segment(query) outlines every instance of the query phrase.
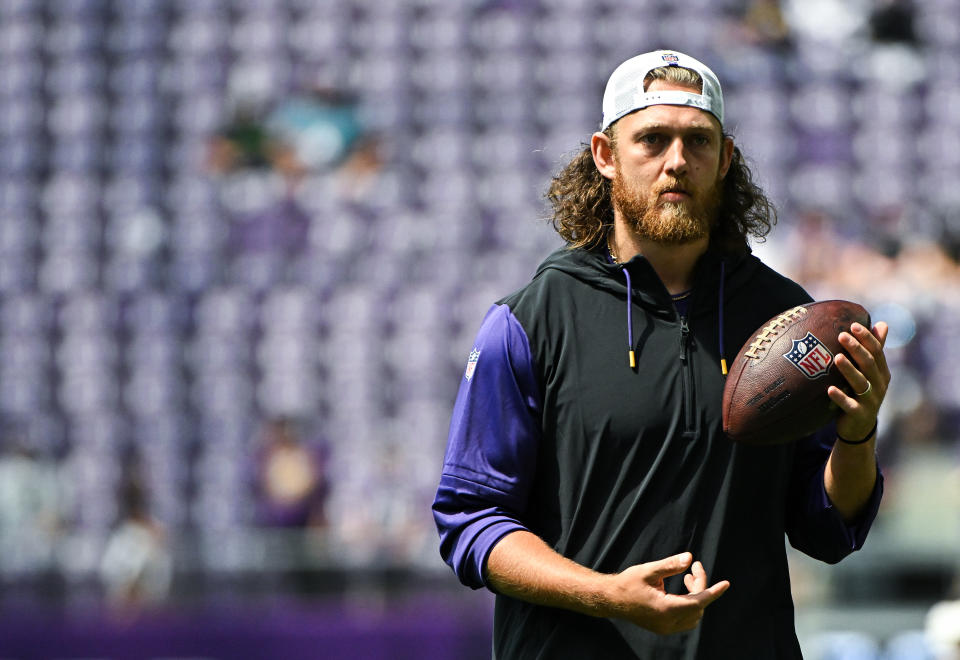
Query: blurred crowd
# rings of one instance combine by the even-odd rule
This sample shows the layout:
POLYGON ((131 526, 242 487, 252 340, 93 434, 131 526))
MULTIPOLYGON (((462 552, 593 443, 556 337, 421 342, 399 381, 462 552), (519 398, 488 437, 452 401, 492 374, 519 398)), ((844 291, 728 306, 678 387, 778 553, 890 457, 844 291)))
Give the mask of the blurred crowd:
MULTIPOLYGON (((0 4, 0 392, 0 578, 5 598, 72 597, 85 589, 128 613, 189 591, 189 576, 271 570, 285 574, 280 587, 295 589, 306 568, 351 570, 379 565, 442 573, 429 509, 459 375, 486 306, 530 278, 538 261, 556 246, 541 197, 550 175, 597 126, 600 86, 616 63, 641 50, 674 46, 711 63, 725 85, 730 129, 780 209, 780 223, 757 254, 806 286, 814 297, 856 299, 892 327, 886 350, 895 374, 881 422, 880 453, 888 488, 876 533, 889 561, 909 567, 912 552, 932 553, 941 573, 956 572, 956 545, 960 540, 960 280, 960 156, 960 1, 697 0, 680 9, 665 1, 565 0, 375 0, 307 1, 13 0, 0 4)), ((960 597, 956 584, 923 593, 926 604, 960 597)))

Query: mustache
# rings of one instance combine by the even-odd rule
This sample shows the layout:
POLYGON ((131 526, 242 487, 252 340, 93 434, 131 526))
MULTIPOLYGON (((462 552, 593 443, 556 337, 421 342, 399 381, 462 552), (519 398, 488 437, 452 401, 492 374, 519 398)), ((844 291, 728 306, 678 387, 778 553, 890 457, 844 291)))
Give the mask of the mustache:
POLYGON ((657 196, 658 196, 664 193, 673 192, 678 192, 690 194, 696 191, 687 183, 680 179, 674 179, 655 187, 652 192, 657 196))

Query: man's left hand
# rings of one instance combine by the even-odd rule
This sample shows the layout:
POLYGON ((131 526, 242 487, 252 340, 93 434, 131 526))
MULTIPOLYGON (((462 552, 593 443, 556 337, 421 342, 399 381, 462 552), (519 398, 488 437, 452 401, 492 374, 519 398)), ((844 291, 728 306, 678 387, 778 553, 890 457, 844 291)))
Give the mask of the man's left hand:
POLYGON ((838 337, 840 343, 854 360, 841 353, 835 357, 835 364, 849 384, 853 394, 848 394, 834 385, 828 388, 828 395, 843 411, 837 422, 837 434, 843 438, 854 441, 864 438, 875 426, 880 407, 887 391, 891 376, 883 350, 889 328, 885 322, 878 322, 871 331, 855 321, 848 332, 842 332, 838 337))

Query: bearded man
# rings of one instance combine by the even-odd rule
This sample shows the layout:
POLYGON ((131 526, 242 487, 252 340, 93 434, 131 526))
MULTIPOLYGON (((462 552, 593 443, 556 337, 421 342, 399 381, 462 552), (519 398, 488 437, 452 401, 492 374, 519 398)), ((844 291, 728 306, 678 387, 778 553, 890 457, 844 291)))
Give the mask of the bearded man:
POLYGON ((809 555, 832 564, 862 546, 879 504, 883 484, 875 456, 876 418, 891 376, 883 352, 887 325, 855 326, 838 338, 853 358, 835 360, 856 396, 831 386, 827 393, 843 412, 835 424, 793 444, 737 446, 722 434, 721 402, 727 359, 768 318, 811 299, 800 286, 768 268, 749 252, 748 236, 763 237, 775 221, 772 205, 753 181, 741 153, 725 130, 720 81, 703 63, 676 51, 656 51, 628 59, 610 76, 603 99, 601 130, 553 181, 548 196, 554 206, 554 225, 568 245, 547 258, 530 284, 493 305, 482 323, 455 405, 441 479, 433 508, 441 539, 441 554, 465 585, 495 591, 494 657, 499 659, 558 658, 752 658, 799 658, 784 538, 809 555))

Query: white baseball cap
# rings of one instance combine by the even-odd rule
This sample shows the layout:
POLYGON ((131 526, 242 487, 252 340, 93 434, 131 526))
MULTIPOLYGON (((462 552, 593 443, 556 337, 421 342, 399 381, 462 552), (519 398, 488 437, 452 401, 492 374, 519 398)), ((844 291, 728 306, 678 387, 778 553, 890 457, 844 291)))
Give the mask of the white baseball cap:
POLYGON ((631 112, 654 105, 678 105, 695 107, 711 113, 717 118, 722 126, 724 121, 724 107, 721 87, 718 79, 711 69, 696 59, 676 51, 659 50, 639 55, 625 61, 616 68, 608 80, 603 97, 602 106, 603 117, 601 131, 631 112), (698 93, 676 90, 669 90, 648 92, 644 90, 643 80, 650 71, 663 66, 675 66, 692 70, 698 73, 702 80, 702 92, 698 93))

